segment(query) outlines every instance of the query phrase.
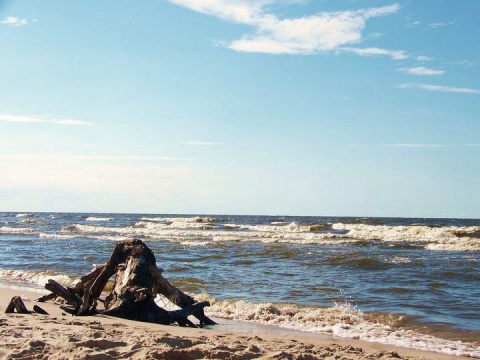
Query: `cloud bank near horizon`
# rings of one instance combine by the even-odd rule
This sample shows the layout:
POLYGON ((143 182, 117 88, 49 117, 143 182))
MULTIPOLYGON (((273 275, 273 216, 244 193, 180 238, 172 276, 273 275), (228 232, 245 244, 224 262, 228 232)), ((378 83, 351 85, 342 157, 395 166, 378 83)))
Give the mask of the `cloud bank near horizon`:
POLYGON ((216 17, 223 20, 252 27, 254 31, 244 35, 239 39, 218 44, 239 52, 276 54, 309 55, 336 50, 352 52, 361 55, 385 55, 397 60, 408 58, 404 51, 373 48, 359 49, 345 46, 359 43, 362 39, 362 32, 365 28, 367 20, 376 17, 391 15, 399 11, 399 3, 380 7, 362 9, 353 11, 324 12, 313 15, 295 18, 280 18, 275 15, 265 11, 265 6, 273 4, 273 1, 233 0, 168 0, 174 4, 204 14, 216 17))

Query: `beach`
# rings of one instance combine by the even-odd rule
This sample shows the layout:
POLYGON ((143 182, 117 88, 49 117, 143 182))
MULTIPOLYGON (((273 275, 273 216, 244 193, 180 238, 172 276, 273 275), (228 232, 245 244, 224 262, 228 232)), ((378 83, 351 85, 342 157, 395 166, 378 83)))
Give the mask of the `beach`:
POLYGON ((297 331, 277 331, 267 326, 258 326, 242 328, 239 324, 216 318, 219 324, 209 328, 188 328, 139 322, 100 315, 79 317, 66 314, 53 302, 37 303, 33 301, 42 293, 20 287, 2 287, 0 293, 0 359, 206 359, 433 359, 467 359, 467 358, 349 339, 343 339, 297 331), (50 315, 30 314, 5 314, 5 310, 12 296, 21 296, 27 308, 31 311, 36 303, 50 315))

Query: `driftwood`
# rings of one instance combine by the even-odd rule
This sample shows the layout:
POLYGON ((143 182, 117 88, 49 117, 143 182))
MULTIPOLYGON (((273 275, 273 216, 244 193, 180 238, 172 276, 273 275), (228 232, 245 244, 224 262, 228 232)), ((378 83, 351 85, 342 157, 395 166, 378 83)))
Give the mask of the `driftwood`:
POLYGON ((67 304, 61 308, 74 315, 81 316, 99 313, 133 320, 163 324, 171 324, 176 322, 181 326, 197 327, 187 317, 191 315, 200 320, 200 326, 216 324, 214 321, 205 316, 203 308, 211 304, 204 302, 197 303, 194 299, 169 283, 161 274, 162 270, 158 269, 153 252, 140 240, 134 240, 117 243, 109 260, 103 265, 95 267, 91 272, 81 278, 74 288, 64 287, 50 278, 45 286, 52 294, 44 296, 36 301, 45 301, 57 297, 63 298, 67 304), (158 306, 154 300, 157 294, 161 294, 181 309, 173 311, 168 311, 158 306), (107 283, 112 276, 115 276, 114 287, 104 300, 99 299, 107 283), (97 306, 99 301, 104 302, 104 310, 98 310, 97 306))
POLYGON ((26 307, 23 301, 20 296, 16 296, 11 299, 11 300, 5 311, 5 313, 13 313, 16 311, 21 314, 30 314, 31 312, 26 307))
MULTIPOLYGON (((22 314, 31 314, 32 312, 27 309, 23 301, 20 296, 16 296, 11 299, 11 300, 5 311, 5 313, 12 313, 16 312, 22 314)), ((34 305, 33 310, 34 312, 39 314, 48 315, 48 314, 45 310, 40 307, 36 305, 34 305)))

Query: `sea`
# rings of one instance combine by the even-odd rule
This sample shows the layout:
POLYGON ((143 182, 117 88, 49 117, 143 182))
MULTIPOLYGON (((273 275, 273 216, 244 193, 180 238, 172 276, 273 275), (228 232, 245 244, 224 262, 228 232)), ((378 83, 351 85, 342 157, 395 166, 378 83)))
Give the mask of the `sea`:
POLYGON ((205 309, 208 316, 249 324, 260 324, 281 329, 300 330, 312 335, 350 338, 476 358, 480 358, 480 220, 476 219, 268 216, 143 214, 39 213, 0 212, 0 286, 22 286, 41 289, 49 278, 54 279, 65 285, 73 285, 96 264, 104 264, 108 259, 116 242, 134 238, 143 240, 154 252, 158 266, 169 281, 198 300, 210 300, 211 306, 205 309))

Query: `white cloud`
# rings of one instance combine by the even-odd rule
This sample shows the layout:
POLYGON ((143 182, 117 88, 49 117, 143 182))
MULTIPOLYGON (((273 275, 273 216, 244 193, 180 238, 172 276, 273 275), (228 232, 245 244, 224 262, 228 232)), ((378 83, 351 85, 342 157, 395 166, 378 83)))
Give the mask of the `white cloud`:
POLYGON ((398 70, 403 71, 409 74, 417 75, 430 76, 438 75, 442 75, 446 72, 442 70, 436 70, 420 66, 421 67, 403 68, 398 70))
POLYGON ((340 50, 354 53, 361 56, 388 56, 395 60, 403 60, 409 58, 405 51, 401 50, 391 50, 383 49, 375 47, 367 48, 360 48, 344 47, 340 49, 340 50))
POLYGON ((480 94, 480 90, 476 89, 468 88, 463 88, 446 86, 434 85, 418 83, 409 83, 405 84, 401 84, 396 86, 397 88, 404 89, 418 89, 430 91, 441 92, 453 93, 466 94, 480 94))
POLYGON ((426 56, 420 55, 419 57, 418 55, 416 59, 419 61, 429 61, 433 60, 433 58, 426 56))
POLYGON ((75 125, 85 126, 83 125, 91 126, 94 124, 90 122, 80 121, 81 120, 68 119, 63 119, 61 120, 53 120, 47 121, 54 124, 55 124, 71 126, 77 126, 75 125))
POLYGON ((217 17, 229 21, 251 25, 253 25, 258 21, 257 19, 262 17, 262 8, 267 3, 266 1, 230 0, 168 0, 173 3, 188 8, 197 12, 217 17))
POLYGON ((411 18, 407 18, 406 21, 406 26, 410 28, 413 28, 421 24, 421 22, 417 20, 412 20, 411 18))
POLYGON ((466 67, 470 67, 475 66, 479 63, 475 62, 477 61, 473 61, 464 59, 464 60, 457 61, 452 63, 454 65, 466 67))
POLYGON ((88 122, 79 120, 69 119, 61 119, 51 120, 38 117, 24 116, 4 114, 0 114, 0 121, 6 122, 25 123, 48 123, 60 125, 71 126, 90 126, 95 125, 91 122, 88 122))
POLYGON ((366 25, 366 21, 371 18, 393 14, 401 8, 396 4, 375 8, 364 9, 353 11, 331 12, 325 12, 314 15, 297 18, 287 18, 283 19, 264 11, 264 7, 273 1, 225 0, 169 0, 173 3, 201 13, 214 16, 224 20, 246 25, 253 27, 253 32, 226 44, 231 49, 242 52, 255 52, 273 54, 295 54, 304 55, 333 50, 348 44, 356 43, 362 40, 362 32, 366 25))
POLYGON ((27 23, 29 22, 25 19, 20 19, 16 17, 9 16, 4 19, 5 20, 0 21, 0 24, 14 26, 21 26, 29 24, 27 23))
POLYGON ((435 29, 441 27, 447 26, 455 24, 455 22, 453 21, 451 22, 445 23, 443 22, 431 23, 430 26, 431 27, 435 29))

